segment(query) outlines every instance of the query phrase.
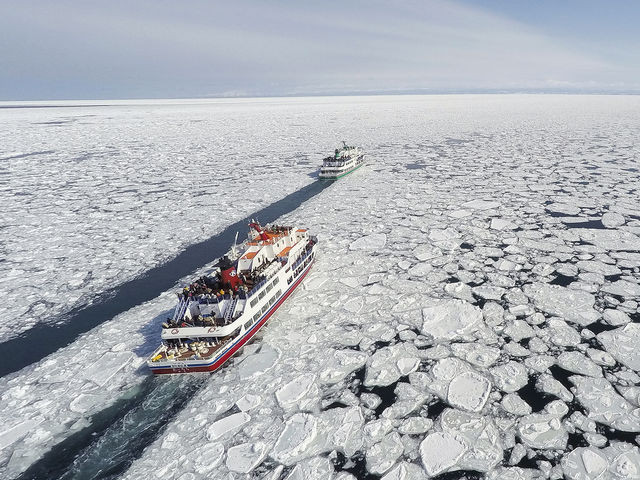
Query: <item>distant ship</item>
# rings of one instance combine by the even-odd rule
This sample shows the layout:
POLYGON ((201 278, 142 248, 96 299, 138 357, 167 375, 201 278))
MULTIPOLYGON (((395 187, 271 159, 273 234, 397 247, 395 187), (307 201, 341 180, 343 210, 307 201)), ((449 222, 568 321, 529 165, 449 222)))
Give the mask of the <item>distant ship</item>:
POLYGON ((323 164, 320 170, 319 179, 337 179, 349 174, 364 164, 364 153, 357 147, 347 145, 343 141, 343 146, 335 151, 334 155, 323 159, 323 164))
POLYGON ((178 294, 179 300, 172 319, 163 324, 161 337, 162 343, 146 361, 153 374, 165 374, 216 371, 253 337, 301 282, 310 269, 315 259, 317 239, 305 229, 276 225, 264 228, 254 221, 249 226, 248 240, 244 242, 241 254, 235 245, 210 274, 200 278, 178 294))

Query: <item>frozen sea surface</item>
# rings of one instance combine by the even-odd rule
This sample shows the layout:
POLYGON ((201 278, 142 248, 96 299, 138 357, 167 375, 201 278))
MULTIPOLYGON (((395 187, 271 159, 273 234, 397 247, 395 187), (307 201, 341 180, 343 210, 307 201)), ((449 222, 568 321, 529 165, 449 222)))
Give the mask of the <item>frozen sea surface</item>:
MULTIPOLYGON (((123 479, 154 477, 171 479, 232 478, 376 478, 395 479, 450 478, 533 479, 632 479, 640 476, 640 397, 638 311, 640 276, 640 209, 637 205, 640 97, 519 96, 446 96, 355 99, 300 99, 284 101, 308 131, 331 129, 365 147, 370 165, 336 183, 282 220, 307 225, 321 240, 317 262, 300 290, 291 296, 254 343, 224 369, 210 377, 132 464, 123 479)), ((90 417, 145 380, 141 359, 154 345, 157 323, 171 303, 170 292, 102 325, 42 362, 2 380, 0 474, 13 477, 90 417)))
POLYGON ((5 301, 0 308, 0 341, 10 339, 39 322, 65 321, 59 315, 93 300, 96 295, 172 258, 186 246, 204 240, 238 220, 312 181, 313 167, 334 144, 336 131, 308 136, 304 125, 295 119, 300 113, 297 105, 275 102, 266 104, 237 101, 216 101, 185 104, 155 102, 146 104, 24 109, 0 109, 0 201, 4 207, 0 227, 0 293, 5 301))

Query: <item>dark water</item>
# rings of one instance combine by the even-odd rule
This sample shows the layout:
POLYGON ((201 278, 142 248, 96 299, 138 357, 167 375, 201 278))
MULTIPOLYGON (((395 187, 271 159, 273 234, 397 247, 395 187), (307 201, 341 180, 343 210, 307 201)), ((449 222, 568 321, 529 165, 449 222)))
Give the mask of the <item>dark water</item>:
POLYGON ((0 364, 0 376, 6 375, 38 361, 71 343, 84 333, 119 314, 156 297, 161 293, 174 287, 177 280, 188 275, 204 265, 225 254, 233 243, 236 232, 245 232, 249 219, 254 218, 263 223, 269 223, 299 207, 302 203, 316 195, 329 186, 331 182, 314 182, 270 205, 231 225, 219 234, 197 244, 191 245, 171 261, 149 270, 138 277, 102 294, 85 306, 79 307, 45 324, 39 324, 20 336, 0 344, 0 349, 3 353, 3 360, 0 364))
POLYGON ((74 434, 55 446, 20 476, 19 480, 79 479, 86 480, 116 478, 126 471, 135 459, 139 458, 147 446, 158 438, 171 418, 184 407, 191 398, 205 383, 209 376, 205 374, 187 376, 149 377, 141 384, 133 388, 111 406, 90 418, 91 425, 74 434))
MULTIPOLYGON (((89 426, 75 433, 55 446, 20 476, 19 480, 72 479, 111 479, 121 476, 136 459, 141 456, 145 448, 159 437, 175 414, 179 412, 208 380, 209 374, 149 377, 120 398, 115 403, 91 417, 89 426)), ((72 312, 65 320, 71 323, 58 327, 37 328, 38 335, 51 335, 54 331, 56 343, 62 347, 90 328, 137 304, 154 297, 174 284, 176 278, 184 276, 225 253, 235 237, 236 231, 246 228, 248 218, 228 227, 224 232, 206 241, 188 248, 173 260, 164 265, 151 270, 139 278, 120 286, 91 306, 72 312)), ((264 223, 270 222, 298 207, 301 203, 317 194, 330 184, 325 182, 316 182, 252 215, 264 223)), ((31 331, 19 341, 35 340, 31 331)), ((45 355, 34 355, 32 362, 37 360, 45 355)))

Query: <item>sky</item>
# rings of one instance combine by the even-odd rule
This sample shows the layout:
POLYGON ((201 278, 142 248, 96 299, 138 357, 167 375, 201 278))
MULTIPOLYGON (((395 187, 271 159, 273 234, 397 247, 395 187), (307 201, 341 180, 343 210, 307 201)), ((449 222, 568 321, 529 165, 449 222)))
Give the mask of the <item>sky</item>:
POLYGON ((640 2, 632 0, 333 0, 314 1, 130 0, 0 0, 0 100, 172 98, 389 93, 456 93, 506 91, 640 93, 640 2))

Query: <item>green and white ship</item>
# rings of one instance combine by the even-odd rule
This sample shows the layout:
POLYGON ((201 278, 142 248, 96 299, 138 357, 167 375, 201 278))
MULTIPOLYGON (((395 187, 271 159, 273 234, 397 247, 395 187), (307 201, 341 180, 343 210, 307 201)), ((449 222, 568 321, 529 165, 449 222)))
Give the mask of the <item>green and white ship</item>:
POLYGON ((364 164, 364 153, 358 147, 349 146, 343 141, 343 146, 335 151, 334 155, 323 159, 323 164, 320 170, 319 179, 337 179, 349 174, 364 164))

